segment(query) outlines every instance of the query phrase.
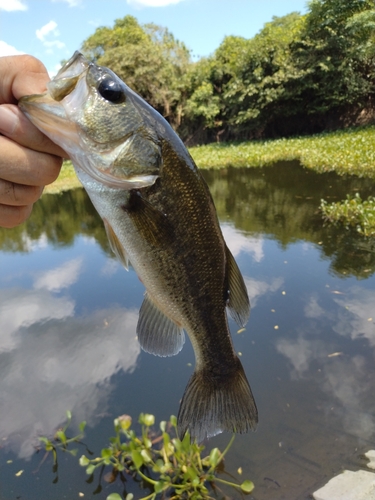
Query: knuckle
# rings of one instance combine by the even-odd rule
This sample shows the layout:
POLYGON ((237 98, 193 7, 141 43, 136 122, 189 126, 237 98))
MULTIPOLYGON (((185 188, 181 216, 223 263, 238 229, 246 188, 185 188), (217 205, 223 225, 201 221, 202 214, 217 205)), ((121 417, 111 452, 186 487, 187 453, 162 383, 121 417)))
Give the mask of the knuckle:
POLYGON ((33 73, 47 73, 46 69, 44 65, 40 60, 35 57, 31 55, 26 54, 24 55, 20 55, 19 57, 24 67, 27 68, 27 71, 33 73))

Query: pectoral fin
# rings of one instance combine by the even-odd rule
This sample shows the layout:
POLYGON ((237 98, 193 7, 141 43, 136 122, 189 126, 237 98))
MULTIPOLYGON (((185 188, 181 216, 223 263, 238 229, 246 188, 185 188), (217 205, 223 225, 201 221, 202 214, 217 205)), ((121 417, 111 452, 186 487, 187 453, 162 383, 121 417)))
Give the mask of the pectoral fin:
POLYGON ((185 341, 185 336, 182 328, 177 325, 160 311, 160 310, 152 301, 147 294, 146 294, 139 313, 139 318, 137 326, 137 333, 139 342, 143 350, 149 353, 160 356, 172 356, 178 353, 182 348, 185 341))
POLYGON ((155 207, 146 199, 142 195, 140 191, 134 191, 131 191, 127 205, 123 207, 124 210, 132 221, 138 232, 146 242, 154 247, 159 248, 168 246, 174 237, 173 228, 166 214, 165 214, 155 207))
POLYGON ((229 294, 227 306, 232 317, 237 324, 242 327, 247 323, 250 313, 250 304, 246 287, 241 273, 235 260, 228 247, 226 247, 227 265, 228 286, 229 294))
POLYGON ((105 219, 103 219, 104 224, 106 232, 110 245, 113 252, 123 265, 127 271, 129 267, 129 260, 125 250, 122 245, 118 238, 109 222, 105 219))

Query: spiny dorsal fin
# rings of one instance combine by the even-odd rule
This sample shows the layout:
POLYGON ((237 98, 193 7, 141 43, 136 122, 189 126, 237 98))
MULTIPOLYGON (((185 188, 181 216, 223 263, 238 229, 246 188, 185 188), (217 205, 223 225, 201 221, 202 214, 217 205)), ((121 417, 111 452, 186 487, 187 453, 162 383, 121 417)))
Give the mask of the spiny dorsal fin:
POLYGON ((106 232, 111 248, 113 252, 123 265, 127 271, 129 267, 129 260, 125 250, 122 245, 109 222, 104 218, 103 220, 106 232))
POLYGON ((250 304, 246 287, 242 275, 234 258, 227 246, 226 245, 227 266, 228 286, 229 294, 227 306, 232 317, 240 327, 244 327, 249 318, 250 312, 250 304))
POLYGON ((139 342, 143 350, 149 353, 160 356, 172 356, 181 351, 185 341, 185 336, 183 330, 165 315, 160 310, 152 301, 146 293, 144 300, 139 313, 139 318, 137 326, 137 333, 139 342))

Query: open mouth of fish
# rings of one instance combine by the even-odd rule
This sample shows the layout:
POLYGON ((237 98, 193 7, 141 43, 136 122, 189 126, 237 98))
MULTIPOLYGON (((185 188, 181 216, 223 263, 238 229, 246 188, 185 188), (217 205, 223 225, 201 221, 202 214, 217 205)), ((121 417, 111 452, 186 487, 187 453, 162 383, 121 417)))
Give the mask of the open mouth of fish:
POLYGON ((75 165, 79 165, 84 171, 94 179, 109 187, 128 190, 133 189, 139 189, 153 184, 159 175, 153 174, 127 175, 123 170, 113 169, 112 166, 116 160, 131 144, 134 138, 133 130, 115 142, 108 145, 99 141, 90 141, 91 155, 87 154, 87 139, 74 118, 87 109, 90 90, 89 84, 101 77, 98 73, 101 68, 87 60, 80 52, 76 51, 69 61, 62 67, 56 75, 47 85, 47 91, 42 94, 36 94, 22 97, 19 102, 19 106, 35 125, 57 144, 67 152, 75 165))

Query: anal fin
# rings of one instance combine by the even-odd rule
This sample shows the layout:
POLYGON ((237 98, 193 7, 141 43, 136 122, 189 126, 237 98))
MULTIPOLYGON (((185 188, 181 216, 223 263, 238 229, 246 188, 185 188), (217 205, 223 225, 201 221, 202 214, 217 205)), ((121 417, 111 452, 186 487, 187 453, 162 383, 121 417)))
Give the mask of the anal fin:
POLYGON ((185 340, 185 336, 183 330, 174 322, 167 317, 152 301, 146 292, 144 300, 140 309, 137 327, 137 333, 139 342, 143 350, 152 354, 165 357, 177 354, 183 347, 185 340))
POLYGON ((106 232, 110 245, 111 249, 116 256, 127 270, 129 269, 129 260, 126 252, 117 236, 109 222, 104 218, 103 220, 106 232))

